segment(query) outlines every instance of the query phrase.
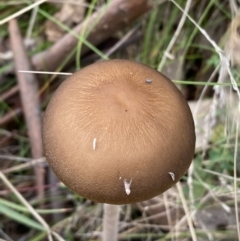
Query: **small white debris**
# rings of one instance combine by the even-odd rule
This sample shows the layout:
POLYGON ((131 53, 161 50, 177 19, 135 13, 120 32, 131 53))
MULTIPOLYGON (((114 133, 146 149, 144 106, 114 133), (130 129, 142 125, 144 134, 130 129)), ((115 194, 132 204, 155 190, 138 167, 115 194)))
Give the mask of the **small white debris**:
POLYGON ((148 211, 150 209, 149 206, 147 206, 143 208, 145 209, 143 210, 148 211))
POLYGON ((150 79, 146 79, 145 83, 146 82, 148 84, 152 83, 152 80, 150 79))
POLYGON ((127 180, 128 179, 125 179, 123 180, 126 194, 129 195, 131 192, 130 187, 132 182, 132 178, 129 183, 127 180))
POLYGON ((175 58, 176 57, 172 54, 168 52, 164 52, 164 55, 171 60, 174 60, 175 58))
POLYGON ((97 140, 95 137, 93 140, 93 150, 95 151, 96 150, 97 140))
POLYGON ((119 180, 123 179, 121 178, 123 177, 119 177, 119 180))
POLYGON ((174 182, 175 180, 175 174, 172 172, 168 172, 168 173, 171 177, 174 182))
POLYGON ((0 52, 0 59, 7 60, 9 60, 13 58, 13 53, 10 51, 6 52, 0 52))

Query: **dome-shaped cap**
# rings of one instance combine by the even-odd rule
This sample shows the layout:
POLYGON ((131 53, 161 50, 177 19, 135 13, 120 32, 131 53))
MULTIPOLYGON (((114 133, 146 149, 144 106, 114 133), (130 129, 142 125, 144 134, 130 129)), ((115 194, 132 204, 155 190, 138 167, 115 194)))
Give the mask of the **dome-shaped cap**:
POLYGON ((126 60, 111 60, 93 64, 78 71, 61 84, 52 98, 45 113, 43 123, 43 141, 46 158, 50 166, 61 181, 74 191, 88 199, 111 204, 122 204, 138 202, 149 199, 163 192, 176 183, 187 170, 193 158, 195 146, 195 133, 192 115, 187 103, 180 92, 170 80, 158 72, 142 64, 126 60))

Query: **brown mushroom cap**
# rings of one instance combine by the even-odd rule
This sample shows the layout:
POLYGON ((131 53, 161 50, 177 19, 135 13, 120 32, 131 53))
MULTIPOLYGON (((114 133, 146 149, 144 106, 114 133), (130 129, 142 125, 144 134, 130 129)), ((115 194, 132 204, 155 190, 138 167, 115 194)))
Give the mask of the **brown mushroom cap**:
POLYGON ((149 199, 165 191, 177 182, 187 170, 193 158, 195 146, 195 133, 192 115, 187 103, 179 90, 170 80, 158 72, 142 64, 126 60, 111 60, 93 64, 78 71, 61 84, 52 98, 46 110, 43 122, 43 141, 46 158, 50 166, 61 181, 74 191, 88 199, 111 204, 122 204, 138 202, 149 199))

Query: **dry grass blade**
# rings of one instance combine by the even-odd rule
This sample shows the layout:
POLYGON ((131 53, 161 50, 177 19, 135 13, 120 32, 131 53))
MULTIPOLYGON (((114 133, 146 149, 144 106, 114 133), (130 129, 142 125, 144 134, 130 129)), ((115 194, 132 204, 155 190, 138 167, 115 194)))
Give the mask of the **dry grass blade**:
MULTIPOLYGON (((165 63, 167 56, 168 55, 169 55, 171 50, 175 43, 179 35, 186 20, 186 16, 187 15, 183 14, 181 19, 175 32, 174 35, 171 40, 166 50, 165 51, 160 63, 159 62, 158 71, 162 71, 162 69, 165 63)), ((187 14, 189 10, 192 2, 192 0, 188 0, 185 7, 185 11, 187 14)))
POLYGON ((17 17, 30 10, 43 3, 47 1, 48 0, 41 0, 37 2, 32 4, 33 5, 27 6, 29 7, 24 8, 19 11, 15 13, 0 21, 0 25, 2 25, 17 17))
POLYGON ((197 241, 197 238, 195 230, 193 224, 191 214, 188 208, 186 200, 183 193, 182 187, 179 181, 176 185, 178 190, 181 201, 183 205, 183 207, 185 212, 189 227, 191 235, 193 241, 197 241))
POLYGON ((57 72, 44 71, 40 71, 26 70, 19 70, 18 72, 22 73, 26 73, 41 74, 47 74, 60 75, 64 75, 68 76, 73 74, 71 73, 57 72))
POLYGON ((10 168, 6 169, 2 171, 5 175, 6 174, 19 171, 28 169, 36 165, 42 165, 46 164, 46 159, 44 158, 40 158, 38 159, 30 160, 26 163, 17 165, 10 168))
POLYGON ((9 122, 13 119, 18 117, 21 113, 22 111, 20 107, 16 107, 18 108, 13 109, 7 113, 2 117, 0 119, 0 126, 6 125, 9 122))

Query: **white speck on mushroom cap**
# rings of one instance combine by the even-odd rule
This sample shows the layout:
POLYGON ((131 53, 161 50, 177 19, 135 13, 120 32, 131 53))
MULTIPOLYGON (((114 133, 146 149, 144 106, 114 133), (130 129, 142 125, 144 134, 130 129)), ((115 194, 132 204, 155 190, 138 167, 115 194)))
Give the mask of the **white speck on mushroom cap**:
POLYGON ((93 150, 95 151, 96 150, 97 140, 95 137, 93 140, 93 150))
POLYGON ((175 180, 175 174, 172 172, 168 172, 168 173, 171 177, 174 182, 175 180))
POLYGON ((130 187, 132 182, 132 178, 129 183, 127 180, 128 179, 125 179, 123 180, 124 184, 125 191, 127 195, 130 195, 131 192, 130 187))
POLYGON ((146 79, 146 81, 145 82, 149 84, 153 82, 152 81, 151 79, 146 79))

